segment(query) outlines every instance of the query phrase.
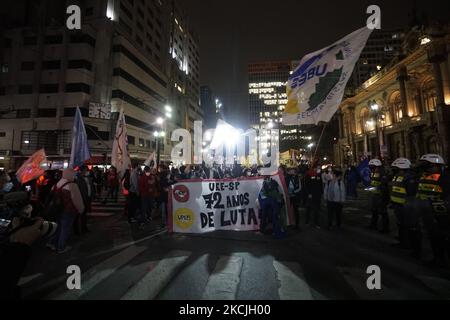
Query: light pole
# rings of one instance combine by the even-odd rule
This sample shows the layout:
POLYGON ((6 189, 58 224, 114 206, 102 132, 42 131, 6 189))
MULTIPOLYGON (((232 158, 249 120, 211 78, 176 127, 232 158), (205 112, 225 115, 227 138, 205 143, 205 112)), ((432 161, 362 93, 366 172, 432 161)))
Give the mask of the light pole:
POLYGON ((166 133, 163 127, 163 125, 167 125, 167 121, 173 118, 172 117, 173 108, 169 105, 164 106, 165 116, 164 118, 161 117, 157 118, 156 123, 158 125, 159 129, 154 132, 154 137, 156 138, 157 146, 157 167, 158 169, 160 165, 161 151, 160 139, 161 141, 162 139, 164 144, 164 139, 166 135, 166 133))
POLYGON ((383 157, 382 151, 381 148, 381 143, 379 131, 379 113, 380 109, 378 104, 375 102, 371 105, 371 109, 373 114, 375 118, 375 127, 376 135, 377 151, 379 154, 379 158, 382 159, 383 157))
POLYGON ((312 152, 312 148, 313 148, 315 144, 313 143, 311 143, 307 146, 310 152, 310 162, 311 166, 313 165, 313 161, 314 161, 312 152))

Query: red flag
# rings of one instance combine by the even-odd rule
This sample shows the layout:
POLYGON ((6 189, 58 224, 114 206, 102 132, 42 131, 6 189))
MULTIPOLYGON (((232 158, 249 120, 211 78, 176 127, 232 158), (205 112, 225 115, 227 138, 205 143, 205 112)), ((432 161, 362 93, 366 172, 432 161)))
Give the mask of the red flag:
POLYGON ((20 183, 24 184, 40 176, 45 172, 39 165, 46 159, 45 149, 41 149, 32 155, 19 169, 16 174, 17 177, 20 183))

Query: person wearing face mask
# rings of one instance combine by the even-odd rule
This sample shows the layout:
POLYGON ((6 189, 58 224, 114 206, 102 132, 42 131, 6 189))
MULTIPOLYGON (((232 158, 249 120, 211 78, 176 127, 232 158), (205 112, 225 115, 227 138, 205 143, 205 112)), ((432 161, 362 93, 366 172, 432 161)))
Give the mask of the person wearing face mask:
POLYGON ((306 224, 310 225, 311 215, 316 228, 320 230, 320 213, 321 203, 323 191, 323 185, 321 175, 321 170, 320 166, 316 166, 318 167, 313 167, 307 172, 305 180, 306 200, 306 209, 307 207, 306 216, 306 224))
POLYGON ((300 199, 301 185, 299 176, 298 176, 296 168, 290 168, 287 170, 286 183, 288 187, 288 191, 291 205, 292 205, 295 218, 295 229, 299 230, 299 211, 300 199))
POLYGON ((165 228, 168 223, 167 218, 167 208, 169 191, 171 186, 176 183, 172 178, 172 177, 168 168, 164 167, 162 170, 160 174, 160 188, 161 192, 160 197, 161 223, 161 228, 165 228))
POLYGON ((328 215, 328 229, 331 229, 333 226, 333 221, 336 217, 336 225, 339 229, 341 226, 343 205, 346 200, 346 190, 345 185, 342 179, 342 172, 338 171, 334 171, 331 179, 327 181, 324 191, 324 198, 327 203, 328 215))
POLYGON ((94 187, 92 179, 89 171, 87 166, 82 166, 78 173, 75 181, 78 186, 83 200, 84 206, 84 210, 81 214, 76 216, 73 226, 75 235, 79 235, 81 233, 85 233, 89 232, 87 225, 87 214, 90 213, 93 194, 94 187))
POLYGON ((139 192, 141 199, 141 214, 139 220, 140 228, 142 228, 148 223, 152 220, 152 211, 154 204, 155 198, 157 194, 157 180, 155 175, 151 173, 151 169, 147 166, 144 170, 144 174, 140 177, 139 182, 139 192))
POLYGON ((334 178, 333 174, 333 170, 331 166, 329 166, 322 174, 321 176, 324 188, 324 190, 326 186, 328 182, 334 178))
POLYGON ((419 181, 417 197, 420 201, 420 209, 418 209, 421 213, 424 226, 427 231, 432 249, 433 255, 433 260, 429 262, 431 265, 443 267, 448 266, 448 259, 446 263, 446 256, 450 260, 450 177, 448 172, 445 168, 445 161, 440 155, 434 154, 428 154, 421 157, 420 161, 421 167, 423 173, 419 181))

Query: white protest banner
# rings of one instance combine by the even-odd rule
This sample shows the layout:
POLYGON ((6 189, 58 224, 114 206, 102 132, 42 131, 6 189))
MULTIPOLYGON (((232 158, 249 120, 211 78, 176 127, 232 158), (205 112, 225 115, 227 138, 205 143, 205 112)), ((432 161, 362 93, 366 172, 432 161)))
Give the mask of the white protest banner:
MULTIPOLYGON (((177 233, 205 233, 219 230, 240 231, 252 231, 259 230, 260 221, 257 200, 264 183, 264 177, 246 177, 237 179, 211 180, 188 180, 182 181, 172 187, 169 193, 169 231, 177 233)), ((292 221, 292 211, 290 207, 285 181, 282 175, 277 174, 270 177, 277 182, 287 210, 280 210, 288 215, 285 220, 289 226, 292 221)))

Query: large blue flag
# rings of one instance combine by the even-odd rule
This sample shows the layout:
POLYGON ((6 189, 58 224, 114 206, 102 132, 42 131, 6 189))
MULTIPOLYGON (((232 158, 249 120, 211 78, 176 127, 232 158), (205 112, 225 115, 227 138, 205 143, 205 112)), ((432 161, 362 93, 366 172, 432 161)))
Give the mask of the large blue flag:
POLYGON ((79 107, 77 107, 76 112, 73 128, 72 137, 72 146, 70 162, 69 167, 72 168, 78 167, 83 165, 85 161, 91 158, 87 136, 83 120, 79 107))
POLYGON ((357 170, 361 178, 363 186, 367 188, 368 187, 370 186, 371 182, 371 172, 369 166, 369 159, 366 159, 362 161, 358 167, 357 170))

